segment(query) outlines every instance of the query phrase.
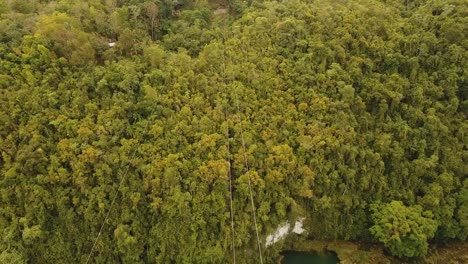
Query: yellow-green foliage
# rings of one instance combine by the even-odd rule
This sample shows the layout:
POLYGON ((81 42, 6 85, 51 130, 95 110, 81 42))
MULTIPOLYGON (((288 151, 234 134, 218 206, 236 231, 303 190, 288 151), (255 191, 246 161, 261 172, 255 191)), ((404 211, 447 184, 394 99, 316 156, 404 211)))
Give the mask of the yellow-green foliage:
MULTIPOLYGON (((230 16, 215 16, 206 3, 162 1, 148 13, 149 1, 20 1, 8 0, 0 8, 0 51, 0 260, 33 263, 85 263, 117 191, 117 197, 91 257, 92 263, 228 263, 232 261, 228 169, 230 164, 233 185, 234 239, 238 263, 258 263, 248 183, 251 179, 261 241, 284 221, 307 217, 304 226, 311 238, 327 240, 382 241, 397 256, 419 256, 425 254, 429 242, 465 241, 468 234, 467 192, 468 158, 466 153, 468 100, 466 63, 468 59, 466 2, 462 1, 380 1, 374 0, 326 1, 230 1, 230 16), (398 228, 400 242, 383 228, 389 224, 398 228), (411 226, 408 230, 392 222, 393 216, 411 226), (372 211, 372 204, 381 204, 380 210, 372 211), (241 143, 242 135, 245 141, 246 156, 241 143), (228 155, 226 132, 230 138, 228 155), (251 170, 246 170, 245 157, 251 170)), ((273 262, 284 244, 263 248, 268 263, 273 262)))

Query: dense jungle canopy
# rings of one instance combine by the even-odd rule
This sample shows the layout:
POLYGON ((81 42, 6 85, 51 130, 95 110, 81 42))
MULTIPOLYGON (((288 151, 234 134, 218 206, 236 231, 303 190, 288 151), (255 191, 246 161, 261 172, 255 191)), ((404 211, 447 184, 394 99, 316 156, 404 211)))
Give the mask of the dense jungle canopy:
POLYGON ((216 1, 190 0, 1 0, 0 11, 0 263, 85 263, 90 252, 90 263, 233 263, 231 241, 236 249, 237 263, 258 263, 258 252, 248 184, 250 180, 261 242, 282 223, 304 217, 305 233, 267 247, 261 247, 265 263, 275 263, 284 244, 289 239, 342 240, 381 244, 396 258, 419 258, 427 254, 431 245, 466 242, 468 234, 468 50, 468 3, 463 0, 290 0, 279 1, 243 0, 216 1), (230 178, 232 183, 234 237, 231 232, 230 178), (242 137, 245 142, 248 171, 245 164, 242 137), (103 229, 93 251, 93 244, 103 223, 103 229))

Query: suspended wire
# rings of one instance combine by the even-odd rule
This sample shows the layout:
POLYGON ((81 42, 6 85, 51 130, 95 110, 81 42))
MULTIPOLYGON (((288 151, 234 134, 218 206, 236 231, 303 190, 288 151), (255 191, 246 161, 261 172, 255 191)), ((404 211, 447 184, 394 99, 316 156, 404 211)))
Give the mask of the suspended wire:
MULTIPOLYGON (((89 254, 85 263, 87 264, 89 261, 94 251, 96 245, 102 232, 106 222, 107 221, 109 217, 116 200, 116 199, 124 181, 127 177, 130 165, 130 163, 129 163, 126 168, 120 181, 117 189, 115 192, 109 208, 103 222, 102 223, 100 229, 91 249, 89 254)), ((130 161, 134 159, 137 151, 141 145, 142 143, 143 142, 139 142, 133 151, 133 153, 130 159, 130 161)), ((149 119, 146 123, 144 130, 142 135, 146 134, 148 126, 150 122, 149 119)))
MULTIPOLYGON (((263 260, 262 256, 260 239, 258 230, 256 214, 256 210, 253 198, 253 194, 251 181, 249 173, 249 167, 246 150, 243 129, 240 111, 239 101, 236 89, 233 89, 234 94, 237 108, 237 113, 239 120, 242 146, 245 165, 246 170, 247 174, 249 189, 252 212, 256 234, 258 248, 259 254, 260 264, 263 264, 263 260)), ((225 81, 225 36, 226 34, 225 25, 224 23, 223 43, 223 81, 225 88, 226 97, 228 96, 227 89, 225 81)), ((232 215, 232 186, 230 180, 231 200, 231 217, 232 215)), ((227 110, 228 101, 226 104, 226 112, 227 110)), ((231 218, 232 224, 233 222, 233 218, 231 218)), ((226 120, 227 118, 227 111, 226 113, 226 120)), ((228 138, 229 140, 229 134, 227 134, 228 138)), ((228 150, 229 148, 229 142, 228 144, 228 150)), ((235 255, 234 257, 234 263, 235 261, 235 255)), ((229 129, 227 132, 229 133, 229 129)), ((229 166, 230 169, 230 163, 229 166)), ((232 226, 233 229, 233 223, 232 226)), ((230 176, 230 171, 229 174, 230 176)), ((234 231, 233 232, 234 235, 234 231)))
POLYGON ((235 264, 236 262, 236 254, 234 241, 235 241, 234 221, 233 206, 233 200, 232 181, 231 166, 230 162, 231 158, 230 150, 229 135, 228 112, 228 106, 226 105, 225 119, 226 127, 226 133, 227 155, 228 161, 227 165, 229 182, 230 200, 230 205, 231 227, 232 235, 231 244, 231 248, 233 256, 233 263, 235 264))
POLYGON ((229 182, 230 201, 231 233, 232 233, 231 246, 233 261, 234 264, 236 263, 236 258, 235 243, 234 245, 235 239, 234 223, 233 204, 232 178, 231 169, 231 158, 229 136, 229 120, 228 122, 229 114, 229 107, 228 105, 229 101, 226 83, 225 78, 225 60, 224 39, 224 35, 222 40, 223 46, 222 66, 223 68, 222 73, 222 77, 224 88, 226 104, 225 109, 225 113, 226 133, 227 159, 228 161, 227 165, 229 182))
MULTIPOLYGON (((234 224, 233 205, 232 178, 230 161, 231 159, 229 137, 229 125, 228 120, 229 116, 228 103, 228 94, 225 79, 225 50, 224 35, 223 37, 223 70, 222 75, 226 98, 225 116, 226 130, 226 137, 228 157, 228 172, 230 196, 230 205, 231 225, 232 237, 231 246, 233 254, 233 263, 236 264, 236 255, 234 242, 235 238, 234 224)), ((85 263, 88 264, 91 257, 105 225, 105 224, 109 217, 123 183, 128 174, 130 163, 129 163, 120 181, 109 208, 95 240, 85 263)), ((252 186, 250 176, 248 174, 248 181, 251 205, 255 228, 258 248, 260 261, 260 264, 263 264, 263 260, 261 250, 261 245, 258 230, 255 203, 254 205, 252 186)), ((243 153, 246 171, 247 173, 250 171, 247 156, 243 129, 238 96, 234 88, 234 92, 236 103, 237 113, 239 120, 243 153)), ((134 150, 130 160, 133 160, 139 147, 141 146, 142 142, 139 142, 134 150)), ((142 134, 146 134, 149 123, 148 119, 142 134)))
POLYGON ((237 94, 234 89, 235 98, 236 102, 237 109, 237 113, 239 120, 240 129, 241 135, 241 139, 245 166, 247 174, 249 189, 251 205, 255 228, 258 247, 260 262, 260 264, 263 264, 263 260, 261 250, 261 246, 258 229, 257 225, 256 210, 253 198, 253 194, 251 180, 249 173, 249 166, 247 156, 246 148, 245 144, 243 128, 242 124, 242 120, 240 116, 240 111, 239 102, 237 94))

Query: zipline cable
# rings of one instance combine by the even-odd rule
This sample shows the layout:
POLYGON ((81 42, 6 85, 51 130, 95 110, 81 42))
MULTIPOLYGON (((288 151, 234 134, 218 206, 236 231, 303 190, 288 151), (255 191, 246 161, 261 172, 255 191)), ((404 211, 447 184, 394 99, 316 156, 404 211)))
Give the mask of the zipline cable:
MULTIPOLYGON (((260 239, 258 230, 256 212, 253 196, 252 186, 250 177, 249 172, 249 166, 247 156, 242 123, 242 118, 241 120, 239 101, 237 93, 235 89, 233 89, 234 94, 237 108, 237 113, 239 121, 241 135, 241 139, 245 166, 247 174, 249 189, 252 212, 256 234, 258 249, 259 254, 260 264, 263 264, 263 260, 262 256, 260 239)), ((224 23, 223 32, 223 37, 222 41, 223 47, 223 81, 225 88, 226 98, 228 94, 225 80, 225 37, 226 33, 225 29, 225 25, 224 23)), ((232 210, 232 188, 231 181, 230 179, 231 201, 231 217, 233 217, 232 210)), ((231 218, 232 224, 233 229, 233 218, 231 218)), ((228 102, 226 102, 226 112, 227 108, 228 102)), ((234 253, 234 264, 235 262, 235 251, 234 253)), ((225 119, 227 120, 227 111, 225 119)), ((229 126, 227 132, 229 133, 229 126)), ((227 136, 229 141, 229 134, 227 136)), ((234 234, 234 229, 232 230, 233 234, 234 234)), ((234 250, 234 243, 232 246, 234 250)), ((229 149, 229 142, 228 147, 229 149)), ((230 163, 229 168, 230 170, 230 163)))
POLYGON ((222 40, 223 46, 223 56, 222 67, 223 65, 222 77, 224 88, 226 104, 225 109, 225 113, 226 133, 227 159, 227 165, 229 182, 230 202, 230 206, 231 228, 232 235, 231 242, 231 246, 233 261, 234 264, 236 263, 235 240, 234 222, 233 207, 233 200, 232 183, 231 162, 231 158, 229 138, 229 105, 228 107, 229 100, 225 78, 225 60, 224 39, 224 35, 222 40))
MULTIPOLYGON (((117 189, 115 192, 108 211, 101 225, 100 229, 96 238, 94 241, 93 245, 85 263, 88 264, 89 261, 94 251, 96 245, 102 232, 106 222, 109 217, 118 195, 122 186, 122 185, 128 174, 130 163, 127 166, 125 171, 120 181, 117 189)), ((137 151, 141 145, 142 143, 143 142, 139 142, 135 148, 132 155, 130 159, 130 161, 134 159, 137 151)), ((142 135, 145 135, 150 121, 148 120, 143 131, 142 135)))
MULTIPOLYGON (((261 250, 261 246, 258 229, 257 225, 256 212, 255 203, 254 205, 252 186, 250 176, 249 174, 247 175, 248 181, 249 189, 251 204, 255 228, 258 247, 260 262, 260 264, 263 264, 263 260, 261 250)), ((248 162, 246 149, 243 130, 242 121, 240 114, 240 110, 239 101, 236 91, 233 88, 234 92, 236 101, 237 110, 237 114, 239 119, 240 130, 241 134, 241 139, 243 151, 244 160, 246 169, 246 172, 249 173, 249 165, 248 162)))
POLYGON ((227 165, 229 182, 230 200, 230 205, 231 227, 232 235, 231 244, 231 248, 233 256, 233 263, 235 264, 236 262, 236 254, 234 241, 235 241, 234 221, 233 206, 233 202, 232 181, 231 166, 230 162, 231 158, 230 149, 229 137, 228 110, 228 106, 226 105, 225 121, 226 125, 226 138, 228 161, 227 165))

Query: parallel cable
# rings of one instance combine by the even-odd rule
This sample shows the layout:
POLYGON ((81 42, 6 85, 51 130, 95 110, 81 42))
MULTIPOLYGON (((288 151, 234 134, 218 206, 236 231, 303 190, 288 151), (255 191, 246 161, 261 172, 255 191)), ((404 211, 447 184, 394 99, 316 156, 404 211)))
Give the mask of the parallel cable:
MULTIPOLYGON (((253 194, 251 180, 249 174, 247 174, 252 212, 253 216, 256 235, 259 254, 260 264, 263 264, 263 260, 262 256, 260 239, 257 224, 256 210, 253 198, 253 194)), ((237 109, 237 113, 239 120, 243 153, 246 171, 248 173, 249 171, 249 167, 246 150, 242 122, 240 112, 239 100, 237 94, 236 90, 234 88, 234 92, 236 103, 237 109)), ((225 38, 226 32, 224 24, 223 33, 223 58, 222 56, 223 62, 223 82, 225 87, 226 99, 228 95, 225 79, 225 38)), ((232 231, 234 235, 233 223, 232 204, 232 182, 230 179, 231 201, 231 215, 232 231)), ((228 102, 226 102, 226 115, 225 119, 227 120, 228 116, 228 102)), ((226 132, 229 133, 229 125, 226 132)), ((234 252, 234 264, 235 262, 235 250, 234 252)), ((231 174, 229 171, 229 176, 231 180, 231 174)), ((229 151, 229 142, 228 143, 228 153, 229 151)), ((228 140, 229 140, 229 134, 227 134, 228 140)), ((232 244, 233 250, 234 248, 234 244, 232 244)), ((230 170, 230 163, 229 168, 230 170)))
MULTIPOLYGON (((123 183, 127 176, 129 171, 130 163, 127 166, 125 171, 119 183, 118 188, 114 194, 113 198, 108 211, 102 223, 98 234, 94 242, 90 252, 85 263, 87 264, 89 261, 94 251, 96 245, 102 232, 106 222, 111 212, 121 188, 123 183)), ((132 156, 130 159, 130 161, 134 159, 137 151, 141 145, 142 143, 143 142, 139 142, 135 148, 133 152, 132 156)), ((150 121, 148 120, 143 131, 143 135, 145 135, 150 121)))
MULTIPOLYGON (((255 229, 259 254, 260 264, 263 264, 263 260, 262 256, 260 239, 258 230, 256 212, 253 196, 252 186, 250 177, 249 172, 249 166, 247 156, 243 129, 241 116, 240 111, 239 101, 236 89, 233 89, 234 94, 237 108, 237 113, 239 121, 241 135, 241 139, 243 151, 245 166, 247 174, 249 188, 250 198, 255 229)), ((227 90, 225 82, 225 38, 226 32, 224 24, 223 33, 223 73, 223 82, 225 86, 226 98, 227 96, 227 90)), ((231 208, 231 217, 232 215, 232 206, 231 208)), ((231 184, 230 180, 230 188, 232 188, 231 184)), ((231 190, 231 196, 232 194, 232 189, 231 190)), ((227 111, 227 105, 226 108, 227 111)), ((229 134, 228 137, 229 140, 229 134)), ((235 257, 234 260, 235 263, 235 257)), ((228 146, 229 148, 229 143, 228 146)), ((232 195, 231 198, 232 199, 232 195)))
MULTIPOLYGON (((261 246, 258 229, 257 225, 256 212, 255 203, 254 205, 252 186, 251 181, 249 173, 247 176, 248 180, 249 189, 251 204, 255 228, 258 247, 260 262, 260 264, 263 264, 263 260, 261 250, 261 246)), ((240 129, 241 135, 241 139, 243 151, 244 160, 246 169, 247 174, 250 170, 247 157, 246 147, 245 144, 243 128, 242 124, 242 120, 240 116, 240 111, 239 100, 236 92, 234 91, 236 102, 237 109, 237 113, 239 120, 240 129)))
POLYGON ((233 205, 233 198, 232 183, 231 162, 231 158, 229 138, 229 119, 228 121, 229 115, 229 107, 228 105, 229 101, 226 83, 225 78, 225 60, 224 39, 223 35, 223 54, 222 59, 223 57, 222 65, 223 69, 222 73, 222 77, 224 88, 226 104, 225 109, 226 136, 227 156, 228 163, 227 164, 229 182, 230 202, 231 229, 232 235, 231 243, 231 247, 233 258, 233 263, 235 264, 236 262, 235 240, 234 222, 233 205))
POLYGON ((231 248, 233 256, 233 263, 235 264, 236 262, 236 254, 234 241, 235 241, 234 221, 233 206, 233 199, 232 182, 231 163, 230 165, 231 156, 230 151, 229 134, 228 113, 228 106, 226 105, 225 119, 226 125, 226 140, 227 144, 228 166, 227 164, 229 182, 230 200, 230 205, 231 227, 232 235, 231 244, 231 248))

